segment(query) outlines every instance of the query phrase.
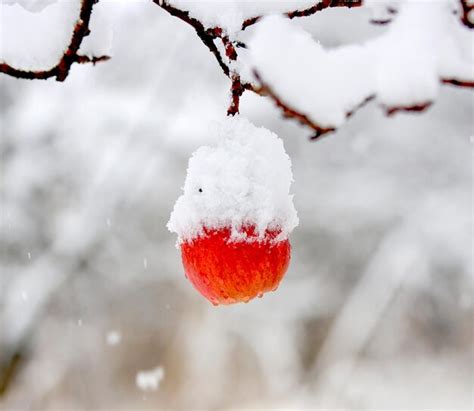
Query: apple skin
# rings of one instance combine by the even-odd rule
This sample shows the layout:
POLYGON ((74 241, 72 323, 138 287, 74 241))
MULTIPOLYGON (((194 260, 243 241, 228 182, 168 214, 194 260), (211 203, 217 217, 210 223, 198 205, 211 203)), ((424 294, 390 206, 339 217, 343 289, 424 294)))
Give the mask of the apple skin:
MULTIPOLYGON (((198 291, 214 305, 223 304, 232 304, 240 302, 247 302, 256 297, 261 297, 264 293, 276 290, 289 265, 291 252, 291 247, 288 239, 277 242, 273 241, 280 231, 267 231, 263 239, 248 241, 240 240, 236 241, 230 240, 231 231, 228 227, 220 229, 205 229, 204 234, 192 240, 181 243, 181 250, 182 260, 186 276, 198 291)), ((256 237, 254 227, 248 227, 244 229, 248 237, 256 237)))

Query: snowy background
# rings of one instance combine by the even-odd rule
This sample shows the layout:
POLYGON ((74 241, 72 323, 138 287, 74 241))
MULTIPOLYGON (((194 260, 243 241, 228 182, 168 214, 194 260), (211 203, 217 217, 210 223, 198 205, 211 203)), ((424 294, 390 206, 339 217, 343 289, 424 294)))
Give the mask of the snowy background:
MULTIPOLYGON (((166 222, 183 185, 189 155, 208 140, 208 125, 224 116, 228 103, 229 82, 191 28, 150 2, 133 1, 114 7, 115 24, 112 60, 95 67, 74 65, 66 82, 21 80, 0 76, 1 125, 0 304, 0 369, 0 409, 235 409, 396 408, 473 409, 473 276, 471 267, 472 95, 470 91, 443 85, 437 102, 423 114, 399 114, 389 119, 371 102, 333 134, 315 143, 307 142, 308 130, 282 118, 269 100, 246 93, 241 102, 242 115, 280 135, 293 164, 295 204, 301 222, 292 235, 293 254, 290 268, 278 291, 250 303, 216 308, 199 295, 184 277, 174 235, 167 231, 166 222)), ((302 26, 326 47, 367 40, 382 33, 387 27, 370 25, 367 9, 333 9, 290 23, 302 26)))

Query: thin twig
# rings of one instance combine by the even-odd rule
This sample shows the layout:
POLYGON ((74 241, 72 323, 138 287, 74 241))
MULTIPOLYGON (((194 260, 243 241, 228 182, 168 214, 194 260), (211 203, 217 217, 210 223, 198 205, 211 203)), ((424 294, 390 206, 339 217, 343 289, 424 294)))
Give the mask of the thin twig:
POLYGON ((232 80, 231 91, 231 103, 227 111, 227 115, 233 116, 239 113, 240 98, 246 89, 245 89, 240 80, 240 76, 236 75, 232 80))
MULTIPOLYGON (((221 27, 206 28, 202 22, 191 16, 189 11, 182 10, 172 5, 166 0, 151 0, 156 4, 171 15, 180 19, 193 27, 199 37, 216 59, 223 72, 231 81, 231 102, 227 111, 228 115, 236 115, 239 111, 240 98, 246 90, 250 90, 260 95, 268 95, 282 111, 285 117, 293 118, 315 131, 313 139, 334 131, 335 127, 323 127, 312 121, 308 115, 301 113, 286 103, 268 84, 264 83, 260 75, 255 70, 255 76, 260 85, 242 82, 239 73, 231 69, 230 62, 238 60, 237 47, 246 47, 242 42, 231 40, 221 27), (220 52, 215 42, 219 38, 224 47, 225 57, 220 52)), ((19 78, 30 79, 45 79, 55 76, 58 81, 62 81, 68 76, 72 63, 95 63, 108 60, 109 56, 90 57, 77 54, 83 39, 90 33, 89 24, 93 6, 99 0, 82 0, 80 15, 75 25, 70 44, 58 64, 49 70, 37 71, 28 71, 15 68, 5 63, 0 63, 0 72, 19 78)), ((291 11, 283 14, 290 19, 309 16, 327 8, 338 7, 360 7, 364 0, 323 0, 305 9, 291 11)), ((399 111, 424 111, 432 102, 425 104, 386 108, 387 115, 391 115, 399 111)), ((468 4, 467 0, 460 0, 462 10, 461 21, 470 28, 474 27, 468 17, 474 6, 468 4)), ((474 88, 474 82, 469 80, 455 79, 441 79, 442 83, 461 87, 474 88)), ((242 22, 242 30, 258 22, 263 16, 255 16, 242 22)), ((370 95, 348 113, 348 118, 357 110, 376 96, 370 95)), ((390 19, 373 22, 377 24, 389 24, 390 19)), ((393 15, 396 10, 390 11, 393 15)))
MULTIPOLYGON (((324 127, 313 121, 309 115, 301 112, 290 105, 274 91, 270 85, 264 81, 259 71, 253 70, 254 75, 261 87, 259 88, 255 87, 251 89, 261 95, 265 95, 271 98, 277 107, 281 109, 284 116, 288 118, 292 118, 304 125, 312 129, 315 133, 310 139, 314 140, 324 135, 335 131, 336 127, 324 127)), ((392 116, 396 113, 401 111, 408 112, 422 112, 429 108, 433 103, 431 100, 423 103, 406 106, 399 106, 385 107, 385 112, 387 116, 392 116)), ((473 88, 474 82, 465 80, 453 79, 440 79, 441 83, 449 84, 460 87, 473 88)), ((368 96, 364 99, 350 111, 346 113, 346 118, 350 117, 357 111, 368 103, 376 98, 375 93, 368 96)))
POLYGON ((100 62, 106 61, 110 60, 110 56, 105 56, 107 55, 96 57, 90 57, 83 55, 76 55, 75 62, 80 64, 84 64, 91 63, 94 65, 100 62))
POLYGON ((197 35, 215 57, 219 65, 226 76, 230 78, 230 70, 223 60, 221 55, 217 47, 214 42, 215 39, 219 37, 222 32, 222 30, 218 28, 212 29, 206 29, 202 22, 193 17, 190 16, 188 11, 179 9, 173 6, 164 0, 151 0, 156 4, 171 15, 180 19, 190 25, 195 29, 197 35))
POLYGON ((424 111, 431 106, 433 102, 432 101, 428 101, 428 102, 407 106, 399 106, 387 107, 385 110, 387 116, 392 116, 396 113, 401 111, 410 112, 420 112, 424 111))
MULTIPOLYGON (((231 70, 229 66, 224 60, 215 43, 215 39, 220 39, 224 47, 226 57, 231 61, 237 60, 238 56, 236 47, 245 47, 244 43, 231 41, 228 35, 219 27, 206 28, 202 22, 191 16, 189 11, 180 9, 172 5, 166 0, 151 0, 157 5, 171 15, 180 19, 193 27, 198 36, 215 57, 224 74, 231 79, 231 102, 227 112, 228 115, 236 115, 239 111, 240 98, 245 90, 251 90, 260 94, 259 89, 251 84, 242 82, 239 74, 231 70)), ((291 11, 284 14, 291 19, 298 17, 308 16, 329 7, 357 7, 362 5, 362 0, 324 0, 306 9, 291 11)), ((246 20, 242 24, 242 30, 258 21, 262 16, 257 16, 246 20)), ((287 114, 290 115, 293 111, 287 109, 287 114)))
POLYGON ((474 81, 470 80, 464 80, 458 79, 451 78, 447 79, 442 79, 441 82, 445 84, 449 84, 455 86, 467 88, 474 88, 474 81))
MULTIPOLYGON (((347 7, 349 8, 362 6, 362 0, 323 0, 305 9, 292 11, 283 14, 291 19, 299 17, 305 17, 310 16, 322 10, 327 8, 338 7, 347 7)), ((242 24, 242 30, 244 30, 248 27, 258 22, 263 16, 256 16, 246 19, 242 24)))

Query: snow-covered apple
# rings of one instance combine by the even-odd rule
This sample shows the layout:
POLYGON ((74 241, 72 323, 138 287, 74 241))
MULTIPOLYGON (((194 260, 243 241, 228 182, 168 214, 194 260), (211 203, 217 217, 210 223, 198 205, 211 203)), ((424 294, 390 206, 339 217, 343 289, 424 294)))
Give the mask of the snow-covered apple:
POLYGON ((184 269, 187 277, 199 292, 214 304, 228 304, 247 301, 277 288, 289 265, 290 251, 289 234, 299 222, 289 190, 292 181, 291 162, 284 149, 282 140, 265 128, 258 128, 242 117, 224 119, 215 129, 216 146, 207 146, 199 148, 190 159, 183 193, 176 203, 168 224, 170 231, 178 233, 178 245, 181 250, 184 269))

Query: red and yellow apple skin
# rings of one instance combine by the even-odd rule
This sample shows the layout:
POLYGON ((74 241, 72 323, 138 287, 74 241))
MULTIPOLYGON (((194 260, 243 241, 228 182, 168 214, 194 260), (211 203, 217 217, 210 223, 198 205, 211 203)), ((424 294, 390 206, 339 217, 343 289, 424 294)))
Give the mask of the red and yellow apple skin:
POLYGON ((280 231, 267 231, 263 239, 257 239, 254 227, 245 228, 246 236, 252 241, 238 240, 231 240, 231 230, 227 228, 209 230, 205 229, 204 234, 192 240, 181 243, 182 260, 186 276, 200 293, 214 305, 223 304, 231 304, 248 301, 267 292, 276 290, 289 265, 291 248, 288 238, 281 241, 274 241, 280 231))

